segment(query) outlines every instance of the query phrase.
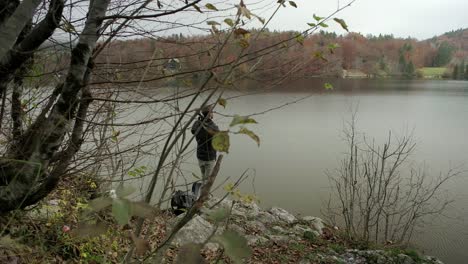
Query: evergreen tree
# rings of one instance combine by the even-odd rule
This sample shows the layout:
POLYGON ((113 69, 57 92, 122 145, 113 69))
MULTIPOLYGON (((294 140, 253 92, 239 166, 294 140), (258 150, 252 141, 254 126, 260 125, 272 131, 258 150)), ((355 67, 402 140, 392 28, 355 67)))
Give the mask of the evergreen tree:
POLYGON ((452 56, 454 49, 451 45, 446 42, 443 42, 439 45, 436 56, 434 59, 433 64, 434 67, 440 67, 444 66, 449 63, 452 58, 452 56))
POLYGON ((464 79, 467 80, 468 80, 468 66, 467 64, 465 68, 464 79))
POLYGON ((452 79, 457 80, 458 78, 459 70, 457 69, 459 69, 458 65, 455 65, 453 69, 452 78, 452 79))
POLYGON ((406 77, 410 78, 414 77, 415 73, 415 69, 414 65, 412 61, 411 61, 407 64, 405 72, 406 77))
POLYGON ((404 73, 406 69, 406 62, 405 58, 404 53, 401 52, 400 54, 399 61, 399 69, 401 73, 404 73))
POLYGON ((465 62, 463 59, 459 66, 457 77, 458 77, 457 79, 463 80, 464 78, 465 66, 465 62))

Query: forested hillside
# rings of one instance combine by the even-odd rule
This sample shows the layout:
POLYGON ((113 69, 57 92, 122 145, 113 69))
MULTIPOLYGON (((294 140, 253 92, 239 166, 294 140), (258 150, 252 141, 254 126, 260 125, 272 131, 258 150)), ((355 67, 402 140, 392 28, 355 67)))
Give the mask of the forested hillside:
MULTIPOLYGON (((350 33, 343 35, 323 31, 304 37, 297 37, 299 33, 293 31, 281 32, 265 30, 259 34, 258 40, 250 44, 243 41, 245 36, 256 36, 258 31, 254 30, 237 32, 239 36, 236 40, 226 44, 217 60, 217 66, 209 70, 222 75, 224 69, 234 61, 238 52, 249 45, 249 55, 244 57, 240 66, 234 74, 248 78, 273 80, 285 76, 289 78, 302 77, 331 76, 340 77, 380 77, 409 78, 436 77, 463 79, 466 74, 464 65, 468 60, 468 29, 452 31, 430 39, 420 41, 410 38, 396 38, 392 35, 364 36, 358 33, 350 33), (271 56, 267 51, 273 45, 283 50, 271 56), (461 76, 455 76, 453 71, 460 72, 461 76)), ((98 58, 94 81, 95 84, 150 85, 167 84, 167 75, 174 75, 170 82, 181 81, 188 85, 197 80, 204 74, 199 65, 208 65, 214 56, 214 47, 219 44, 219 34, 216 38, 210 35, 188 36, 174 34, 168 37, 155 39, 143 38, 135 38, 127 40, 117 40, 110 44, 98 58)), ((66 65, 66 53, 62 58, 47 66, 47 71, 52 72, 62 68, 58 65, 66 65)))

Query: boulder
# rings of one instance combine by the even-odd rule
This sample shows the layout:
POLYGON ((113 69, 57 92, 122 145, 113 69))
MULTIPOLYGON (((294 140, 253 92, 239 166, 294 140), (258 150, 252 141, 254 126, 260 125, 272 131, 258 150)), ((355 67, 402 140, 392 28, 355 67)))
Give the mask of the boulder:
POLYGON ((60 213, 61 208, 60 205, 61 200, 55 199, 47 201, 45 204, 43 204, 31 210, 29 210, 29 216, 34 219, 48 219, 52 217, 56 214, 60 213))
POLYGON ((246 209, 246 216, 249 218, 253 219, 257 218, 262 210, 261 209, 255 202, 250 202, 252 203, 243 203, 240 205, 246 209))
POLYGON ((410 256, 403 254, 399 254, 398 253, 397 258, 398 263, 403 264, 414 264, 415 262, 410 256))
POLYGON ((222 208, 220 207, 230 208, 232 204, 232 200, 231 200, 227 198, 224 199, 216 197, 212 197, 203 205, 207 208, 209 208, 216 204, 218 204, 213 208, 222 208), (219 201, 222 199, 222 200, 220 203, 219 201))
POLYGON ((307 225, 321 234, 324 232, 322 230, 325 226, 323 220, 317 217, 309 216, 305 216, 300 219, 303 222, 307 223, 307 225))
POLYGON ((271 230, 278 234, 287 234, 288 232, 283 228, 279 226, 274 226, 270 229, 273 229, 271 230))
POLYGON ((304 233, 308 231, 309 232, 317 232, 317 236, 319 236, 318 232, 314 230, 307 226, 301 225, 295 225, 292 229, 293 232, 298 235, 303 236, 304 233))
POLYGON ((249 221, 244 225, 246 225, 246 229, 259 233, 264 233, 268 230, 267 229, 263 223, 259 221, 249 221))
POLYGON ((186 224, 176 235, 172 243, 177 244, 181 246, 189 243, 193 243, 200 244, 205 242, 214 230, 214 226, 207 221, 201 217, 197 215, 186 224))
POLYGON ((217 252, 221 247, 220 244, 211 242, 210 242, 206 244, 205 245, 203 249, 206 250, 213 252, 217 252))
POLYGON ((287 211, 281 208, 277 207, 272 207, 269 212, 276 217, 282 221, 287 222, 285 223, 291 224, 297 221, 296 217, 287 211))
POLYGON ((268 239, 262 236, 252 235, 248 235, 245 237, 247 240, 247 242, 249 246, 264 244, 264 243, 268 242, 268 239))
POLYGON ((259 214, 257 219, 264 224, 267 225, 275 224, 275 223, 279 222, 279 219, 275 216, 269 213, 270 212, 261 211, 259 214))
POLYGON ((230 224, 227 229, 230 230, 232 230, 242 235, 246 233, 245 229, 239 225, 235 224, 230 224))

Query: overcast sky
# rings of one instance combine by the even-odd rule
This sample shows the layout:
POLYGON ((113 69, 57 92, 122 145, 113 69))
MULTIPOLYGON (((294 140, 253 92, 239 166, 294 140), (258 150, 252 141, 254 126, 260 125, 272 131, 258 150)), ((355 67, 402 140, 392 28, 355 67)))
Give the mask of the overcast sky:
MULTIPOLYGON (((359 32, 363 34, 393 34, 397 37, 406 37, 410 36, 419 39, 426 39, 446 32, 451 30, 468 27, 468 0, 356 0, 353 5, 339 13, 337 17, 344 18, 349 27, 350 31, 359 32)), ((283 8, 281 11, 271 23, 270 29, 279 29, 286 30, 290 29, 299 30, 307 28, 306 22, 314 22, 313 14, 324 16, 336 10, 338 4, 338 0, 295 0, 298 6, 297 10, 293 7, 283 8)), ((338 33, 343 33, 343 30, 335 25, 329 29, 338 33)), ((340 0, 340 4, 344 5, 346 1, 340 0)))

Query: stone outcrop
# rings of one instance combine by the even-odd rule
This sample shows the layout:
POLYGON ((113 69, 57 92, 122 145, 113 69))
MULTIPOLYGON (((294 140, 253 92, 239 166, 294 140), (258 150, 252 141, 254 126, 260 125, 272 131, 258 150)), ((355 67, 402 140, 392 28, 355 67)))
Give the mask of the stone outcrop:
MULTIPOLYGON (((217 210, 221 208, 232 209, 228 229, 233 230, 245 237, 249 246, 254 246, 265 245, 269 243, 277 244, 290 243, 306 239, 314 239, 325 236, 324 230, 328 228, 323 220, 317 217, 309 216, 297 217, 284 209, 278 207, 274 207, 268 210, 263 210, 255 203, 246 204, 242 203, 233 203, 228 199, 221 200, 218 198, 213 198, 206 203, 201 215, 196 216, 183 228, 178 233, 172 243, 179 245, 183 245, 189 243, 204 243, 212 235, 215 230, 215 224, 210 221, 209 213, 217 210)), ((434 264, 443 264, 441 261, 431 257, 423 256, 415 260, 410 256, 405 254, 382 250, 366 250, 344 249, 341 253, 330 249, 325 253, 318 253, 314 255, 313 259, 304 259, 299 262, 303 264, 314 263, 336 263, 359 264, 369 263, 380 264, 390 263, 411 264, 421 263, 434 264)), ((217 243, 209 242, 204 245, 205 250, 214 252, 218 251, 222 246, 217 243)), ((173 226, 176 221, 180 220, 182 216, 178 216, 169 227, 173 226)), ((221 226, 215 233, 220 234, 223 230, 221 226)))

